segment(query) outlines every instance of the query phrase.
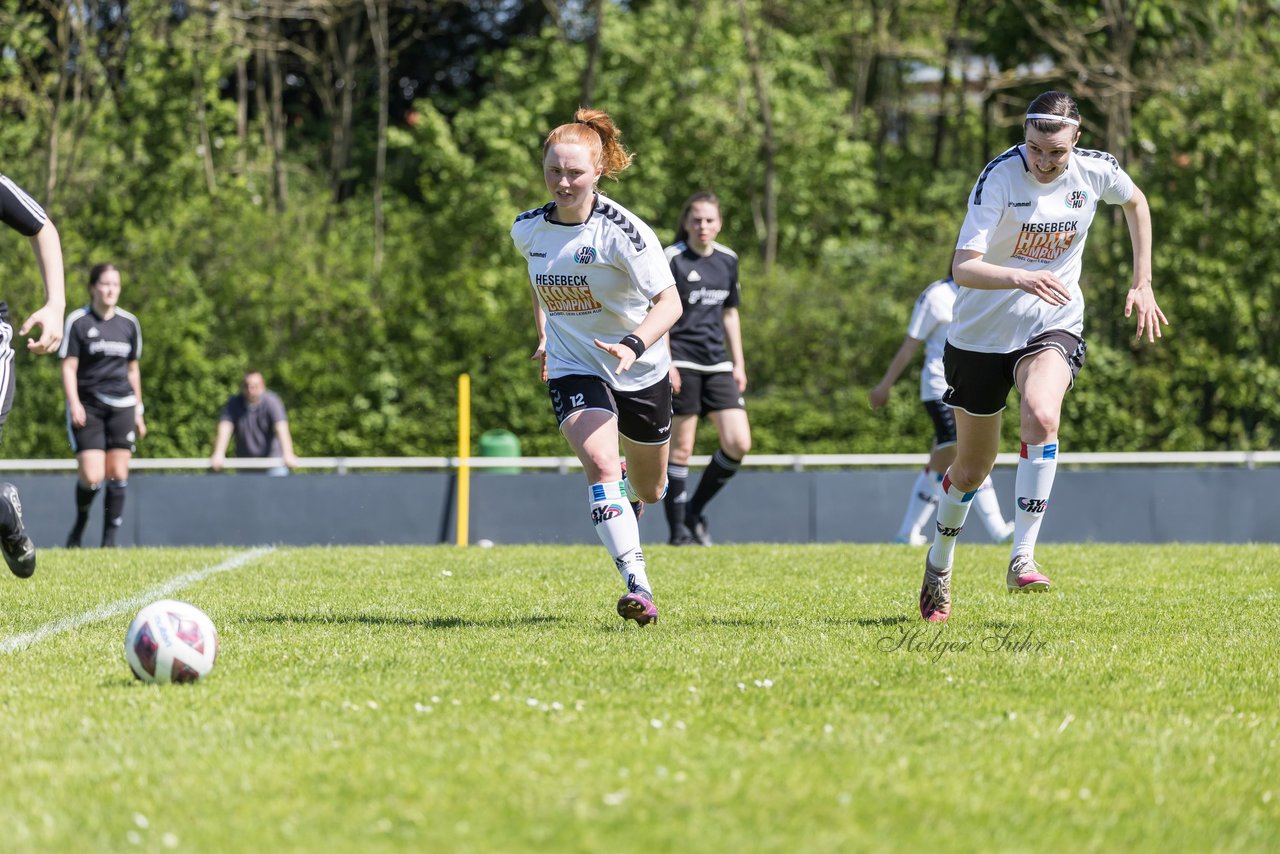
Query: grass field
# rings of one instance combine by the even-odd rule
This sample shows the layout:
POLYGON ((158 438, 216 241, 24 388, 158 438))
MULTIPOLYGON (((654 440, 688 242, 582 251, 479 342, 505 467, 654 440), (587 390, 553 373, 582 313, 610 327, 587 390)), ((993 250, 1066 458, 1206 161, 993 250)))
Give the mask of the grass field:
POLYGON ((33 580, 0 579, 1 848, 13 850, 380 851, 677 851, 1024 850, 1277 851, 1280 844, 1280 550, 1273 546, 1044 546, 1039 556, 1057 585, 1050 595, 1005 594, 1003 549, 961 545, 950 624, 926 630, 915 609, 923 553, 897 546, 755 546, 648 550, 662 622, 642 630, 612 613, 622 585, 599 547, 278 549, 257 555, 228 549, 44 552, 33 580), (166 595, 196 603, 214 617, 223 644, 214 674, 195 686, 147 686, 134 681, 121 653, 124 630, 139 605, 188 572, 198 579, 166 595))

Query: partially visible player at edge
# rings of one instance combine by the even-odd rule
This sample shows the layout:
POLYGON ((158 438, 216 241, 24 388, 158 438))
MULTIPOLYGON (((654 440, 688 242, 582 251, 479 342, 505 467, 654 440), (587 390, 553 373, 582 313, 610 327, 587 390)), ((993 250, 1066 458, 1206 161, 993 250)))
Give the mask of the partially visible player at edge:
POLYGON ((552 202, 517 216, 511 238, 528 263, 538 344, 531 358, 539 363, 561 431, 585 468, 591 520, 627 587, 616 608, 619 615, 643 625, 656 622, 658 615, 640 544, 638 518, 644 503, 660 501, 665 493, 671 421, 670 357, 664 336, 681 314, 681 301, 661 246, 653 230, 631 212, 599 193, 599 178, 613 177, 630 165, 631 155, 619 144, 620 131, 602 110, 578 109, 573 123, 560 125, 549 133, 543 147, 543 174, 552 202), (625 467, 619 455, 619 437, 625 450, 625 467))
POLYGON ((713 192, 701 191, 686 200, 680 215, 674 244, 665 250, 681 296, 683 313, 668 335, 672 356, 671 378, 674 395, 673 447, 668 471, 669 491, 664 502, 672 545, 712 545, 704 512, 708 504, 737 472, 752 443, 744 396, 747 380, 739 314, 740 290, 737 254, 716 241, 722 226, 721 204, 713 192), (687 496, 688 462, 694 448, 699 417, 705 415, 713 422, 720 443, 691 497, 687 496))
POLYGON ((1012 386, 1020 390, 1021 450, 1016 477, 1015 533, 1005 584, 1009 591, 1045 591, 1051 583, 1034 560, 1034 548, 1055 478, 1062 402, 1085 361, 1083 296, 1079 281, 1085 239, 1100 201, 1121 206, 1128 225, 1133 255, 1132 281, 1125 304, 1125 317, 1136 315, 1136 336, 1154 343, 1166 321, 1152 290, 1152 227, 1147 199, 1110 153, 1076 148, 1080 135, 1080 113, 1074 100, 1062 92, 1049 91, 1032 100, 1024 121, 1024 142, 1005 151, 985 167, 973 189, 953 260, 952 275, 961 287, 944 355, 948 389, 943 400, 955 409, 958 440, 956 457, 943 480, 934 545, 928 550, 919 606, 924 620, 944 622, 951 613, 950 585, 955 545, 975 494, 993 466, 1000 439, 1000 416, 1012 386))
MULTIPOLYGON (((920 397, 923 408, 934 424, 935 435, 928 463, 916 477, 895 542, 902 544, 923 545, 930 541, 921 531, 934 516, 944 472, 955 457, 956 425, 952 409, 941 401, 947 387, 943 367, 943 352, 959 288, 949 275, 928 285, 917 299, 903 341, 880 382, 868 392, 871 407, 878 410, 887 404, 894 384, 923 344, 925 352, 920 377, 920 397)), ((992 540, 998 543, 1009 541, 1015 527, 1004 520, 993 484, 989 475, 979 488, 974 500, 981 520, 992 540)))
MULTIPOLYGON (((24 337, 36 326, 40 327, 40 338, 27 340, 27 349, 38 356, 57 352, 62 336, 65 301, 63 261, 59 235, 56 228, 40 205, 10 179, 0 173, 0 221, 29 239, 43 280, 45 295, 45 304, 26 319, 17 334, 24 337)), ((21 502, 16 489, 10 482, 0 485, 0 551, 13 574, 21 578, 29 578, 36 569, 36 550, 23 525, 21 502)), ((0 435, 13 402, 16 385, 12 351, 13 330, 8 321, 8 306, 0 301, 0 435)))

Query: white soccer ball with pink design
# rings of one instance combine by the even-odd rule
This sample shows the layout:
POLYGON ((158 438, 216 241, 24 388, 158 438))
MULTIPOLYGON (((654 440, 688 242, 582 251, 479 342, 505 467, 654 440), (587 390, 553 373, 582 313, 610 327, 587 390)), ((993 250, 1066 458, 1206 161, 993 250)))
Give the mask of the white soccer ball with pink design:
POLYGON ((191 604, 174 600, 160 600, 143 608, 133 620, 126 634, 125 645, 125 658, 137 679, 151 683, 194 683, 211 672, 217 655, 218 641, 216 629, 207 614, 191 604))

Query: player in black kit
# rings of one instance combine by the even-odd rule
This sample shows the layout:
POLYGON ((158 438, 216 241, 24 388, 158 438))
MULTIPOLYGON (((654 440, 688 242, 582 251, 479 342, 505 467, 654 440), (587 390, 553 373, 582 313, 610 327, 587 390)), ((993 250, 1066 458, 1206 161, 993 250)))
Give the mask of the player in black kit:
MULTIPOLYGON (((0 173, 0 221, 29 238, 43 279, 45 294, 45 305, 28 317, 17 334, 24 337, 35 325, 42 327, 39 340, 27 339, 27 349, 37 355, 55 352, 61 339, 65 303, 62 254, 59 235, 56 228, 40 205, 8 178, 0 173)), ((26 533, 22 517, 22 507, 16 488, 9 482, 0 485, 0 551, 11 571, 20 578, 30 577, 36 569, 36 551, 33 543, 26 533)), ((8 307, 0 301, 0 431, 13 402, 15 387, 12 343, 13 330, 8 321, 8 307)))
POLYGON ((121 287, 120 273, 114 265, 103 263, 91 268, 88 287, 92 302, 68 315, 61 349, 63 386, 66 395, 69 440, 80 464, 75 496, 76 518, 66 544, 68 548, 79 548, 91 505, 105 482, 105 509, 101 546, 113 548, 123 517, 129 464, 137 440, 145 436, 139 360, 143 344, 138 318, 117 306, 121 287))
POLYGON ((672 355, 673 418, 671 455, 668 470, 669 491, 664 501, 672 545, 711 544, 704 508, 736 472, 752 444, 743 395, 747 382, 738 309, 740 297, 737 254, 715 241, 722 226, 719 199, 706 190, 692 195, 682 208, 675 243, 665 251, 683 303, 683 315, 669 332, 672 355), (705 414, 717 429, 720 445, 690 498, 687 491, 689 458, 694 448, 698 419, 705 414))

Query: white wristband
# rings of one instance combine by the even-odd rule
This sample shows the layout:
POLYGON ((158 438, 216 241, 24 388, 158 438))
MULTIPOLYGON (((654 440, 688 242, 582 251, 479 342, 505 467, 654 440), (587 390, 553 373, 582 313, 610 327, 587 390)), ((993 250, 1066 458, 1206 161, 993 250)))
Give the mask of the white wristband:
POLYGON ((138 402, 135 407, 137 415, 142 415, 145 410, 144 404, 142 402, 138 402))

